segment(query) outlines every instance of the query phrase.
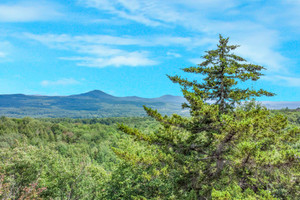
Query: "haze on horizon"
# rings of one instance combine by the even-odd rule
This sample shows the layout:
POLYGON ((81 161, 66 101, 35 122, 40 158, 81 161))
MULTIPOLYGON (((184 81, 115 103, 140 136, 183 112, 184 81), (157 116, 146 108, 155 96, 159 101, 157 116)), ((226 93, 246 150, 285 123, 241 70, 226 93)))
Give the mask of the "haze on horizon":
POLYGON ((0 87, 0 94, 13 94, 18 93, 48 95, 65 95, 78 94, 97 89, 116 96, 158 97, 166 94, 175 95, 181 95, 179 86, 174 84, 167 78, 165 74, 183 74, 179 69, 200 63, 204 51, 215 48, 218 41, 218 34, 229 37, 232 44, 238 44, 242 46, 235 52, 245 58, 251 63, 262 65, 268 69, 262 79, 254 83, 245 84, 245 87, 263 88, 276 93, 275 97, 258 99, 265 101, 300 101, 300 47, 300 1, 287 0, 283 1, 249 1, 228 0, 225 5, 222 0, 203 0, 199 1, 187 0, 167 1, 149 0, 77 0, 73 1, 43 0, 39 1, 29 0, 1 0, 0 5, 0 62, 1 68, 0 79, 2 83, 0 87))

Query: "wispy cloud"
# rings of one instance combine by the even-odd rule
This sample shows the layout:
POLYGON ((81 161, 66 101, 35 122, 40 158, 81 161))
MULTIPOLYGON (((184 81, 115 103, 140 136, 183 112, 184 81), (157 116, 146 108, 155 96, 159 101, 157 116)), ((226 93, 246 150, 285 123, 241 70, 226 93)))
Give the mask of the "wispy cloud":
POLYGON ((98 53, 98 57, 61 57, 60 59, 64 60, 77 61, 77 65, 80 66, 94 67, 101 68, 111 66, 117 67, 126 66, 136 67, 141 66, 147 66, 159 64, 157 62, 148 58, 147 57, 147 53, 139 52, 132 52, 120 51, 120 54, 112 56, 106 56, 102 55, 100 58, 98 53))
POLYGON ((0 58, 3 58, 7 55, 5 53, 0 51, 0 58))
MULTIPOLYGON (((280 37, 276 31, 269 30, 262 27, 256 29, 251 31, 251 34, 247 35, 249 33, 242 34, 240 33, 233 33, 230 37, 230 44, 239 45, 239 47, 233 52, 236 54, 245 58, 247 62, 256 64, 264 66, 267 70, 268 73, 282 73, 289 74, 289 69, 286 65, 291 61, 276 50, 280 47, 280 37)), ((202 61, 199 54, 199 57, 189 59, 190 62, 194 64, 198 64, 202 61)), ((217 41, 209 43, 212 44, 209 49, 215 49, 217 41)), ((230 34, 222 36, 226 37, 230 34)))
MULTIPOLYGON (((203 13, 214 10, 219 12, 218 13, 236 6, 240 4, 238 0, 228 0, 224 5, 224 2, 220 0, 203 1, 183 0, 171 1, 173 0, 166 0, 164 1, 158 0, 94 0, 77 0, 79 2, 87 7, 91 7, 117 16, 123 19, 125 19, 151 26, 155 26, 175 24, 186 22, 192 22, 195 17, 201 20, 203 13), (193 16, 188 21, 187 18, 193 16)), ((186 23, 187 26, 190 23, 186 23)))
POLYGON ((74 56, 66 57, 60 57, 60 59, 65 60, 76 61, 77 66, 97 67, 99 68, 111 66, 117 67, 126 66, 131 66, 133 67, 155 65, 159 63, 151 58, 148 51, 140 51, 136 50, 134 51, 130 51, 119 48, 119 46, 123 46, 143 44, 146 41, 139 40, 139 39, 116 37, 105 35, 100 35, 92 36, 88 35, 82 36, 58 35, 48 34, 44 35, 40 35, 25 33, 25 37, 39 42, 51 48, 69 51, 71 51, 78 55, 74 56))
MULTIPOLYGON (((76 52, 78 55, 67 57, 60 57, 60 59, 74 61, 76 61, 78 66, 99 67, 99 68, 113 66, 117 67, 124 66, 147 66, 160 64, 157 60, 151 58, 151 52, 137 49, 143 49, 146 47, 157 47, 161 46, 168 47, 172 47, 176 46, 188 49, 198 48, 200 46, 210 46, 217 43, 217 39, 213 38, 181 37, 164 35, 162 36, 156 35, 151 37, 150 41, 148 36, 146 37, 141 37, 137 38, 132 36, 90 35, 80 35, 74 36, 66 34, 40 34, 24 33, 24 36, 29 39, 37 41, 42 44, 54 49, 64 50, 76 52), (133 47, 137 50, 129 51, 123 49, 129 46, 133 47)), ((166 51, 166 55, 178 58, 182 56, 181 54, 170 51, 166 51)))
POLYGON ((173 57, 178 58, 182 57, 181 54, 173 52, 168 51, 166 54, 169 56, 173 57))
MULTIPOLYGON (((103 1, 95 0, 79 0, 79 2, 88 7, 92 7, 106 12, 112 14, 116 15, 122 18, 138 22, 144 24, 152 26, 157 26, 162 24, 156 19, 152 19, 146 14, 150 11, 149 9, 151 6, 151 10, 155 10, 156 5, 151 1, 129 1, 125 1, 121 0, 119 1, 101 0, 103 1)), ((163 2, 161 2, 161 6, 163 6, 163 2)), ((161 9, 157 9, 158 12, 161 9)))
MULTIPOLYGON (((236 40, 238 44, 242 45, 238 52, 252 62, 254 61, 263 65, 273 72, 288 70, 284 64, 287 60, 277 49, 281 44, 282 40, 277 29, 273 26, 274 22, 267 19, 273 19, 274 11, 272 7, 266 7, 262 5, 260 1, 253 1, 249 0, 243 1, 233 0, 229 0, 225 3, 221 0, 200 1, 188 0, 179 0, 175 1, 169 0, 162 1, 156 0, 77 0, 83 5, 97 9, 101 12, 106 12, 116 17, 146 25, 147 26, 180 27, 194 33, 192 37, 154 37, 151 41, 153 45, 183 45, 187 47, 193 48, 217 43, 216 37, 220 32, 226 36, 230 36, 236 40)), ((282 11, 274 13, 284 13, 282 11)))
MULTIPOLYGON (((177 27, 188 32, 188 36, 182 37, 175 34, 171 36, 163 35, 149 35, 144 38, 140 37, 125 35, 111 36, 113 35, 83 35, 75 36, 63 34, 54 34, 36 35, 27 33, 26 37, 36 40, 52 48, 78 52, 78 54, 65 59, 77 61, 78 65, 96 66, 100 67, 109 66, 123 66, 114 60, 121 60, 125 61, 123 65, 132 66, 136 66, 134 60, 141 65, 152 65, 159 62, 150 57, 154 54, 142 48, 128 50, 121 47, 130 45, 139 47, 158 46, 178 46, 185 47, 185 50, 196 49, 205 46, 212 47, 212 44, 217 44, 217 36, 219 32, 226 36, 231 36, 236 41, 235 44, 242 44, 237 52, 251 62, 263 65, 272 73, 276 73, 290 70, 285 65, 289 60, 282 53, 278 51, 283 40, 277 27, 273 23, 281 17, 274 17, 274 8, 271 6, 265 6, 259 1, 255 1, 247 0, 242 2, 237 0, 229 0, 224 4, 222 0, 199 1, 189 0, 179 0, 175 1, 167 0, 163 1, 157 0, 77 0, 79 4, 91 8, 98 9, 100 14, 107 13, 112 16, 100 20, 121 19, 146 25, 153 28, 160 26, 169 29, 177 27), (253 12, 255 8, 258 12, 253 12), (105 55, 102 53, 105 49, 105 55), (131 56, 136 56, 135 59, 131 56)), ((291 7, 293 1, 288 1, 287 5, 282 5, 291 7)), ((280 16, 288 16, 283 11, 280 16)), ((293 7, 300 6, 297 4, 293 3, 293 7)), ((172 54, 175 58, 179 55, 172 54)), ((172 56, 169 51, 168 56, 172 56)), ((92 21, 97 20, 93 17, 92 21)))
POLYGON ((185 0, 176 0, 178 1, 167 0, 163 1, 159 0, 91 0, 77 0, 79 2, 87 7, 91 7, 111 14, 119 17, 125 19, 151 26, 156 26, 163 25, 168 26, 172 24, 193 27, 195 24, 195 22, 203 28, 203 23, 207 13, 211 13, 210 14, 223 12, 232 8, 236 7, 242 3, 236 0, 229 0, 225 3, 220 0, 203 1, 185 0))
POLYGON ((202 63, 200 62, 203 61, 201 58, 192 58, 188 60, 190 61, 188 62, 190 62, 195 65, 198 64, 202 63))
POLYGON ((0 62, 6 61, 10 60, 10 55, 12 52, 13 47, 11 43, 7 41, 0 41, 0 58, 1 58, 0 62))
POLYGON ((72 78, 62 78, 64 79, 55 80, 57 81, 43 80, 40 84, 43 86, 60 86, 75 85, 80 83, 80 82, 72 78))
POLYGON ((289 69, 286 65, 289 63, 289 59, 285 57, 278 51, 280 44, 280 37, 277 31, 273 31, 261 28, 260 27, 259 31, 252 31, 252 34, 245 38, 236 35, 234 42, 241 45, 235 52, 248 60, 249 62, 257 64, 262 65, 267 68, 268 72, 273 73, 289 73, 289 69))
POLYGON ((25 22, 40 21, 44 21, 56 19, 61 17, 64 15, 60 12, 59 12, 57 7, 53 4, 46 1, 22 1, 18 3, 13 3, 1 4, 0 2, 0 22, 25 22))
MULTIPOLYGON (((81 61, 76 64, 83 66, 85 65, 90 66, 106 67, 107 66, 139 66, 156 65, 158 62, 153 59, 149 58, 150 53, 146 51, 130 51, 119 49, 123 46, 149 47, 166 46, 176 46, 183 47, 186 49, 195 49, 201 47, 215 48, 215 44, 219 41, 216 36, 191 37, 161 36, 152 36, 151 41, 147 38, 130 36, 93 35, 85 35, 73 36, 65 34, 43 34, 41 35, 29 33, 24 33, 25 37, 39 42, 51 48, 74 51, 82 55, 69 58, 68 60, 81 61), (121 60, 126 61, 122 64, 114 61, 121 60), (135 59, 137 63, 133 63, 135 59)), ((251 62, 263 65, 273 72, 285 70, 284 65, 287 59, 275 50, 279 44, 279 37, 276 31, 272 31, 261 27, 254 30, 260 30, 258 31, 252 31, 250 36, 246 38, 236 33, 233 34, 233 44, 241 44, 241 47, 237 49, 237 53, 246 58, 251 62)), ((168 51, 167 56, 180 57, 180 54, 168 51)), ((200 60, 197 58, 196 60, 190 59, 192 62, 200 60)))
POLYGON ((194 48, 198 46, 212 44, 216 44, 217 40, 216 38, 200 37, 185 37, 162 35, 152 35, 149 41, 149 36, 141 37, 132 36, 124 35, 115 36, 109 35, 80 35, 74 36, 66 34, 40 34, 24 33, 25 37, 39 42, 50 47, 64 49, 71 45, 81 44, 98 45, 107 45, 128 46, 132 45, 133 46, 182 46, 187 47, 194 48), (67 44, 67 47, 64 45, 67 44))
POLYGON ((273 75, 275 76, 263 77, 264 80, 269 81, 276 85, 284 86, 289 87, 300 87, 300 78, 298 77, 283 76, 279 75, 273 75))

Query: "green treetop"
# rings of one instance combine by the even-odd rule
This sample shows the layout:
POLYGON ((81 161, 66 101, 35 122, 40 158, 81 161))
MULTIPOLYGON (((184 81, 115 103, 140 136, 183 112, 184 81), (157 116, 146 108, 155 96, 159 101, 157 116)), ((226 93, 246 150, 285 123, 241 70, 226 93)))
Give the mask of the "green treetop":
POLYGON ((235 87, 238 83, 238 81, 245 81, 250 80, 255 81, 259 79, 262 74, 260 71, 266 68, 261 66, 247 63, 245 59, 230 52, 240 46, 237 45, 228 45, 229 38, 223 38, 220 34, 219 39, 219 43, 216 50, 206 51, 206 55, 203 56, 204 61, 196 67, 192 67, 184 68, 183 71, 190 73, 203 74, 201 75, 207 76, 203 79, 203 83, 199 83, 196 81, 192 81, 192 82, 178 76, 168 76, 173 82, 178 83, 185 88, 187 87, 194 86, 200 90, 199 94, 203 100, 211 100, 215 101, 215 104, 219 105, 221 112, 225 112, 229 108, 233 108, 236 102, 243 100, 247 100, 252 97, 258 97, 264 95, 269 96, 273 96, 274 94, 261 89, 257 91, 253 89, 242 89, 235 87))
POLYGON ((152 117, 161 124, 160 129, 150 134, 146 134, 136 129, 130 128, 124 125, 119 126, 120 130, 132 136, 137 141, 136 145, 122 145, 126 148, 114 148, 115 153, 128 164, 125 168, 120 168, 122 176, 114 175, 116 177, 111 185, 115 188, 129 188, 119 193, 113 192, 114 197, 109 199, 117 199, 127 197, 139 199, 184 199, 188 200, 211 199, 300 199, 300 192, 300 158, 300 131, 299 127, 292 126, 288 124, 286 117, 277 114, 275 115, 265 108, 251 102, 235 108, 234 103, 254 97, 263 95, 272 96, 273 94, 261 89, 257 91, 249 89, 241 89, 237 87, 238 81, 255 80, 260 79, 262 67, 257 65, 245 64, 245 59, 229 53, 238 46, 228 46, 228 40, 220 36, 220 42, 217 50, 208 51, 204 57, 205 61, 197 67, 184 68, 184 71, 206 75, 202 84, 195 81, 189 81, 178 76, 169 76, 172 81, 181 85, 183 94, 187 101, 183 106, 190 109, 190 117, 183 117, 179 115, 163 116, 156 110, 144 107, 148 115, 152 117), (209 104, 206 100, 214 100, 215 104, 209 104))

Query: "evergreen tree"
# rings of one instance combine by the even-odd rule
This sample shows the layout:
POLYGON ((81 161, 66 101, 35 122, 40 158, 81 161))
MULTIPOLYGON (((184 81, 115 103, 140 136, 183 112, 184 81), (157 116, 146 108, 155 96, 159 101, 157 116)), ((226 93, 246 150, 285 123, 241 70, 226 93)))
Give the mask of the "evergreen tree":
POLYGON ((270 113, 267 109, 252 102, 239 107, 234 107, 235 103, 251 98, 249 97, 265 95, 270 96, 274 94, 263 90, 241 89, 237 87, 238 81, 255 80, 260 78, 263 67, 256 65, 246 64, 244 59, 231 53, 237 46, 228 46, 228 39, 221 36, 217 50, 208 51, 204 57, 205 61, 197 67, 184 68, 184 71, 194 73, 207 75, 202 84, 195 81, 189 81, 178 76, 169 76, 171 80, 183 86, 182 91, 187 101, 183 106, 190 109, 190 117, 186 118, 175 114, 171 116, 163 116, 154 109, 144 107, 148 115, 160 122, 161 128, 152 134, 145 134, 138 130, 130 128, 124 125, 119 126, 120 130, 132 136, 138 141, 139 145, 144 144, 147 150, 143 152, 125 149, 114 149, 117 155, 124 159, 137 172, 143 171, 139 176, 147 180, 150 187, 158 180, 166 180, 167 186, 160 185, 154 189, 152 195, 144 190, 146 182, 135 183, 135 190, 130 192, 139 198, 160 199, 287 199, 299 199, 299 176, 300 172, 299 157, 299 127, 289 126, 285 117, 270 113), (172 192, 161 194, 159 190, 166 187, 172 188, 172 192), (215 104, 208 104, 206 100, 213 100, 215 104))
POLYGON ((260 71, 266 68, 258 65, 245 63, 245 59, 230 52, 236 49, 239 45, 228 45, 229 38, 224 38, 219 34, 219 43, 216 50, 207 51, 203 57, 204 61, 196 67, 190 67, 182 69, 184 72, 200 74, 207 76, 203 79, 203 83, 199 83, 195 80, 192 82, 178 76, 168 76, 174 83, 178 83, 185 88, 193 86, 200 90, 198 94, 204 101, 209 100, 213 100, 220 108, 220 112, 224 112, 230 108, 233 108, 236 103, 242 100, 246 100, 254 96, 258 97, 264 95, 269 96, 273 96, 274 94, 261 89, 257 91, 253 89, 243 89, 235 87, 238 83, 238 81, 245 81, 250 80, 255 81, 259 79, 261 75, 260 71))

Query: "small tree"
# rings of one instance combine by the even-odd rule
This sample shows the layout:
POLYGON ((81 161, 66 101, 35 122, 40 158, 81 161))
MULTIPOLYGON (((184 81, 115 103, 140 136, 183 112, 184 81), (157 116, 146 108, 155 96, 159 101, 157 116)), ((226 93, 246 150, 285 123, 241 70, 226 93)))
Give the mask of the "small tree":
MULTIPOLYGON (((287 119, 281 115, 272 115, 267 109, 252 102, 240 107, 233 107, 236 103, 254 96, 271 96, 275 94, 263 90, 241 89, 237 87, 238 81, 255 80, 260 78, 263 67, 251 64, 246 64, 244 59, 231 53, 237 46, 228 44, 228 39, 221 36, 217 50, 208 51, 204 57, 204 61, 197 67, 193 67, 182 69, 186 72, 206 75, 201 84, 196 81, 189 81, 178 76, 168 76, 172 81, 181 85, 183 94, 187 101, 183 106, 190 109, 190 117, 186 118, 175 114, 169 117, 163 116, 153 109, 144 107, 148 115, 156 119, 161 124, 161 128, 152 134, 144 134, 136 129, 132 129, 124 125, 119 125, 120 129, 148 146, 148 153, 140 153, 118 149, 113 149, 117 154, 132 164, 133 168, 141 169, 151 185, 159 178, 173 184, 166 187, 174 189, 167 198, 155 190, 155 194, 159 194, 158 198, 191 199, 272 199, 289 197, 296 200, 299 196, 299 144, 299 127, 288 127, 287 119), (213 100, 215 104, 208 104, 206 100, 213 100)), ((135 193, 147 198, 154 197, 136 188, 135 193)), ((161 185, 154 190, 165 187, 161 185)))

